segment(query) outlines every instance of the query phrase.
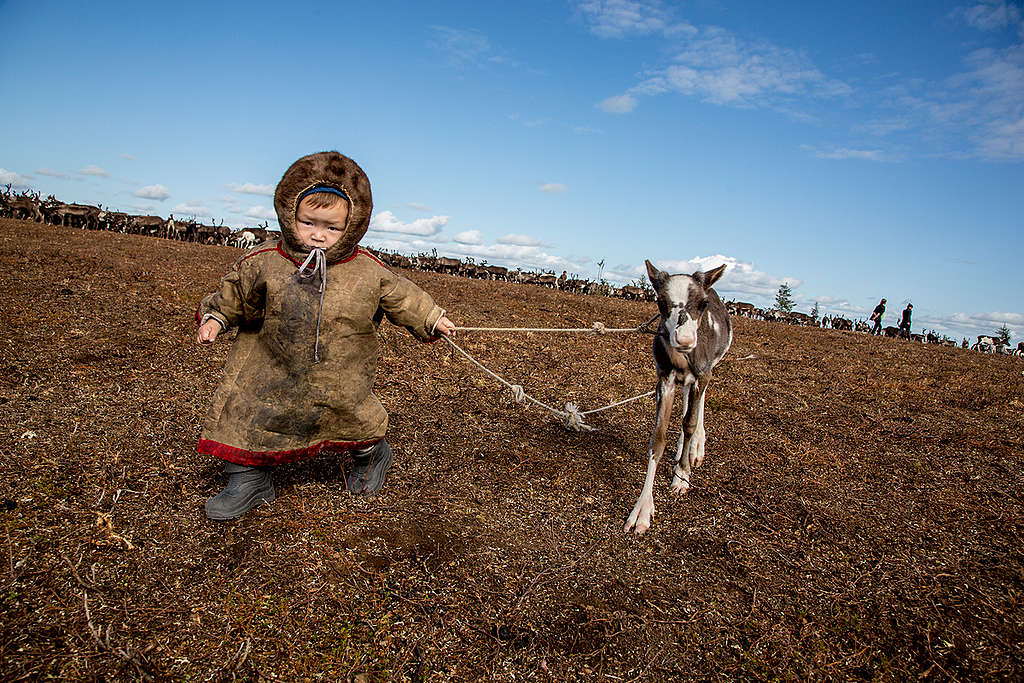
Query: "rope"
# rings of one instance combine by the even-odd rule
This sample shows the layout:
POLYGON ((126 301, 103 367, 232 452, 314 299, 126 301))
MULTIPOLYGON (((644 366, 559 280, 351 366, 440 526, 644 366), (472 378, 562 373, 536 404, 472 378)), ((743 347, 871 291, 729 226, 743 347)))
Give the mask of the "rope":
POLYGON ((318 274, 320 275, 319 292, 319 303, 314 350, 314 364, 319 363, 318 347, 326 282, 327 272, 325 253, 323 249, 313 247, 303 263, 298 268, 298 278, 302 280, 311 279, 318 274), (308 272, 307 267, 311 268, 308 272))
POLYGON ((458 332, 555 332, 578 333, 593 333, 597 335, 603 335, 624 332, 651 332, 646 328, 659 317, 661 313, 656 313, 647 322, 637 328, 606 328, 603 323, 595 323, 588 328, 454 328, 458 332))
MULTIPOLYGON (((580 411, 576 404, 569 402, 565 404, 564 409, 558 409, 534 398, 526 393, 522 385, 512 384, 486 367, 452 340, 449 336, 441 336, 444 340, 471 362, 490 376, 505 386, 512 392, 514 400, 518 405, 528 401, 564 419, 564 426, 575 431, 595 431, 594 427, 587 425, 584 421, 585 416, 615 407, 653 395, 654 391, 630 398, 599 408, 587 411, 580 411)), ((636 331, 635 327, 630 331, 636 331)))

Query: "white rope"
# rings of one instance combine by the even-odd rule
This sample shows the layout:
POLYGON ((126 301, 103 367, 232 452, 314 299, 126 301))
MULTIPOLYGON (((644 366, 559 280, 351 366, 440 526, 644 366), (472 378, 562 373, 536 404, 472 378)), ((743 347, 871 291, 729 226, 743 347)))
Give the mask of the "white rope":
POLYGON ((327 268, 324 249, 313 247, 298 269, 298 277, 303 280, 310 279, 319 274, 320 278, 319 289, 319 302, 314 349, 314 364, 319 363, 319 338, 327 274, 327 268), (308 272, 307 267, 311 268, 308 272))
POLYGON ((517 405, 528 401, 564 419, 564 426, 577 431, 594 431, 595 428, 585 423, 583 418, 587 415, 605 410, 653 395, 654 391, 630 398, 599 408, 587 411, 580 411, 576 404, 569 402, 565 404, 564 410, 553 407, 538 400, 527 394, 521 385, 514 385, 484 366, 471 355, 457 344, 448 336, 441 337, 466 358, 490 376, 510 389, 517 405))
POLYGON ((496 327, 455 327, 454 331, 477 332, 526 332, 549 333, 592 333, 600 335, 612 333, 622 333, 645 332, 649 324, 658 318, 661 314, 657 314, 640 326, 629 328, 608 328, 601 322, 594 322, 591 327, 583 328, 518 328, 496 327))

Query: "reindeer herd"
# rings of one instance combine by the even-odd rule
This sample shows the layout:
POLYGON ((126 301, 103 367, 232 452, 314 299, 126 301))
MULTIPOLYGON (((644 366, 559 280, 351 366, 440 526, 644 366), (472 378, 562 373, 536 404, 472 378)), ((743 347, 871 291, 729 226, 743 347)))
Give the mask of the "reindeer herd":
POLYGON ((51 195, 41 200, 39 192, 23 191, 15 195, 10 184, 0 194, 0 217, 18 218, 56 225, 94 230, 107 230, 130 234, 137 234, 212 245, 252 246, 269 238, 270 232, 265 224, 259 228, 251 228, 235 231, 225 225, 204 225, 193 217, 186 219, 176 219, 173 214, 168 218, 152 215, 137 215, 105 209, 101 206, 62 202, 51 195))
MULTIPOLYGON (((123 213, 98 206, 58 201, 52 194, 42 200, 39 193, 26 190, 16 194, 9 183, 0 193, 0 216, 93 230, 105 230, 205 244, 249 248, 278 236, 278 232, 269 230, 268 224, 235 230, 223 225, 204 225, 193 216, 187 219, 123 213)), ((384 250, 374 250, 381 259, 390 265, 411 270, 438 272, 464 277, 536 285, 578 294, 608 296, 640 301, 656 301, 656 294, 644 279, 618 288, 603 280, 593 281, 563 272, 559 277, 551 271, 542 272, 508 268, 483 262, 477 264, 471 257, 463 260, 437 255, 436 251, 411 256, 384 250)), ((758 308, 747 302, 727 301, 725 305, 730 315, 803 326, 830 327, 834 329, 867 333, 870 328, 867 321, 827 315, 819 320, 804 313, 758 308)), ((972 346, 964 339, 960 346, 986 353, 1024 355, 1024 341, 1015 349, 982 334, 972 346)), ((956 347, 957 341, 928 332, 924 334, 910 334, 910 340, 956 347)), ((882 331, 887 337, 902 336, 899 327, 887 327, 882 331)))
MULTIPOLYGON (((150 215, 136 215, 115 211, 98 206, 61 202, 51 195, 41 200, 39 192, 23 191, 15 195, 10 184, 0 194, 0 216, 92 230, 105 230, 205 244, 249 248, 280 235, 263 223, 260 227, 235 230, 223 225, 204 225, 193 217, 185 219, 150 215)), ((375 250, 379 257, 390 265, 413 270, 430 271, 466 277, 537 285, 580 294, 612 296, 635 300, 655 301, 653 290, 645 282, 616 288, 605 281, 596 282, 568 275, 564 270, 560 277, 551 272, 527 271, 474 262, 471 258, 463 260, 423 253, 413 256, 375 250)))
MULTIPOLYGON (((836 315, 825 315, 819 321, 809 315, 796 312, 787 312, 774 309, 759 309, 749 302, 727 301, 725 305, 730 315, 803 326, 810 326, 866 333, 870 333, 870 323, 865 319, 854 320, 836 315)), ((976 343, 970 344, 965 337, 960 343, 944 335, 940 336, 933 331, 926 331, 922 334, 906 334, 899 327, 889 326, 882 329, 883 336, 905 339, 916 342, 968 349, 990 354, 1024 356, 1024 342, 1019 342, 1016 348, 989 335, 978 335, 976 343)))

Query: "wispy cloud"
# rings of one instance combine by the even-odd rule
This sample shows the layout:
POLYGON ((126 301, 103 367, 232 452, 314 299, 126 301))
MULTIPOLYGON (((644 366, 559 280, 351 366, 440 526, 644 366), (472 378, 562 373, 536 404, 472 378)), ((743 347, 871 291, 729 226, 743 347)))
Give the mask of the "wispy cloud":
POLYGON ((674 92, 695 97, 713 104, 747 107, 762 107, 786 110, 792 107, 791 102, 799 97, 830 98, 849 94, 852 90, 847 84, 826 76, 798 51, 763 42, 747 42, 720 27, 705 27, 692 37, 684 40, 669 66, 653 70, 650 76, 633 89, 636 93, 651 94, 674 92))
POLYGON ((70 177, 68 174, 47 168, 39 168, 34 171, 40 175, 48 176, 63 179, 69 179, 70 177))
POLYGON ((156 184, 143 187, 131 193, 136 197, 161 201, 165 200, 171 196, 171 194, 168 188, 160 184, 156 184))
POLYGON ((545 183, 538 187, 540 192, 555 194, 560 194, 568 192, 567 186, 561 183, 545 183))
POLYGON ((961 71, 939 80, 904 78, 870 95, 879 115, 854 130, 882 136, 898 133, 928 154, 956 158, 972 157, 990 160, 1024 160, 1024 45, 1024 26, 1019 8, 1002 2, 985 2, 958 9, 951 16, 969 26, 986 32, 984 38, 998 39, 993 31, 1010 26, 1017 27, 1017 42, 973 50, 964 57, 961 71))
POLYGON ((272 209, 261 206, 252 206, 244 212, 244 215, 250 218, 269 220, 276 222, 277 220, 277 213, 272 209))
POLYGON ((805 145, 804 144, 801 148, 812 153, 816 158, 838 160, 860 160, 881 162, 890 160, 883 150, 873 149, 854 149, 839 147, 828 149, 820 149, 805 145))
POLYGON ((1010 26, 1017 26, 1022 22, 1021 8, 1001 0, 995 0, 978 3, 971 6, 958 8, 953 11, 952 16, 963 19, 969 25, 980 30, 987 31, 997 30, 1010 26))
MULTIPOLYGON (((801 279, 790 276, 777 276, 766 273, 757 269, 754 263, 742 261, 736 258, 719 254, 682 260, 654 260, 656 266, 671 273, 690 273, 709 270, 725 264, 727 266, 724 274, 714 287, 719 293, 760 299, 754 303, 767 303, 773 300, 781 284, 787 283, 795 290, 804 284, 801 279)), ((607 271, 609 279, 620 282, 626 282, 638 279, 647 279, 646 268, 641 265, 617 265, 607 271)))
POLYGON ((619 114, 631 113, 636 108, 638 103, 635 97, 629 94, 622 94, 609 97, 597 103, 596 107, 608 113, 619 114))
POLYGON ((127 160, 133 161, 137 158, 131 154, 127 153, 122 153, 120 157, 127 160))
POLYGON ((1003 312, 988 312, 970 313, 958 312, 951 315, 943 316, 931 316, 921 321, 934 327, 967 337, 971 342, 979 334, 993 335, 1004 325, 1011 330, 1011 338, 1018 340, 1024 338, 1024 315, 1019 313, 1003 312))
POLYGON ((509 234, 495 240, 498 244, 531 247, 550 247, 551 245, 540 240, 527 235, 519 234, 509 234))
POLYGON ((418 211, 428 213, 432 211, 431 207, 420 203, 408 202, 404 204, 408 208, 418 211))
POLYGON ((79 175, 88 176, 109 177, 109 173, 102 168, 95 165, 89 165, 77 171, 79 175))
POLYGON ((478 230, 469 230, 461 232, 454 236, 454 241, 460 244, 473 245, 478 245, 483 244, 482 233, 478 230))
POLYGON ((242 194, 249 194, 267 196, 273 196, 275 189, 273 186, 264 184, 256 184, 247 182, 245 183, 232 183, 227 186, 231 192, 242 194))
POLYGON ((19 174, 15 172, 0 168, 0 185, 4 186, 9 184, 13 187, 19 189, 28 187, 31 176, 19 174))
POLYGON ((411 235, 391 234, 392 235, 374 234, 364 240, 369 246, 406 253, 427 252, 435 248, 440 255, 458 258, 472 257, 478 263, 483 260, 513 268, 517 267, 527 270, 542 270, 580 272, 584 269, 585 265, 550 253, 538 246, 529 246, 506 244, 476 244, 454 241, 446 243, 411 235))
POLYGON ((438 234, 449 221, 449 216, 435 216, 428 218, 418 219, 408 223, 400 221, 391 211, 387 210, 373 215, 369 227, 370 231, 382 233, 397 233, 424 236, 433 236, 438 234))
POLYGON ((181 203, 171 209, 171 213, 178 214, 179 216, 188 215, 199 217, 212 217, 214 213, 200 202, 188 202, 181 203))
POLYGON ((583 0, 577 4, 577 10, 583 18, 589 29, 594 35, 604 38, 623 38, 656 34, 687 32, 693 28, 685 22, 674 22, 671 10, 658 0, 583 0))

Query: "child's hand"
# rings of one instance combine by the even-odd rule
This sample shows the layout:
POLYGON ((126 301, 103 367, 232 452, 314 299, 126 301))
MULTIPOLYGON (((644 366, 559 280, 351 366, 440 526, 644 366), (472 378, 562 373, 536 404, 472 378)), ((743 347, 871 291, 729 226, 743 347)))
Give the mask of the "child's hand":
POLYGON ((207 322, 200 326, 196 337, 197 341, 200 345, 208 345, 213 343, 221 330, 221 325, 217 320, 210 318, 207 322))
POLYGON ((435 334, 447 336, 453 336, 455 332, 455 325, 445 316, 441 316, 436 323, 434 330, 435 334))

